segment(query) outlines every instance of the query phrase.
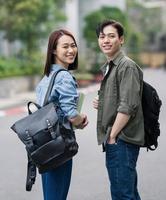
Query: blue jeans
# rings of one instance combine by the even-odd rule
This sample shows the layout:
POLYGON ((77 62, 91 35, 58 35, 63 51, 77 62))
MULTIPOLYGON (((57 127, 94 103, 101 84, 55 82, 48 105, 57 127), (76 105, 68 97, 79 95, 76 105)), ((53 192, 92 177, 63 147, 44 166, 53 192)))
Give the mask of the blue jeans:
POLYGON ((42 174, 42 182, 43 190, 44 200, 66 200, 70 184, 72 168, 72 159, 55 169, 42 174))
POLYGON ((137 177, 136 166, 137 160, 139 153, 139 146, 127 143, 120 139, 118 139, 116 144, 106 144, 106 165, 109 177, 110 183, 110 188, 111 192, 112 200, 141 200, 137 189, 137 177))

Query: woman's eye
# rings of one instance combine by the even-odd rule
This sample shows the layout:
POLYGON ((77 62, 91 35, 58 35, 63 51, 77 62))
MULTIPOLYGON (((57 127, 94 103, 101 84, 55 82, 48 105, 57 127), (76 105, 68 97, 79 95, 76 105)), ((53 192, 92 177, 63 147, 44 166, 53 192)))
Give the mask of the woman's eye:
POLYGON ((103 35, 98 37, 101 39, 104 39, 104 36, 103 35))

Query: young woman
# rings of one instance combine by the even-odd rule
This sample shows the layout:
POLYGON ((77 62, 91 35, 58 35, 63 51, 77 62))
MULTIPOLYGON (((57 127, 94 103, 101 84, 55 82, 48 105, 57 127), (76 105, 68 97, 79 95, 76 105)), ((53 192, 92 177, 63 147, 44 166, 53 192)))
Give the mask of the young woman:
MULTIPOLYGON (((87 116, 83 114, 79 114, 77 110, 78 95, 77 90, 77 86, 76 82, 74 78, 68 70, 72 70, 77 69, 78 65, 78 54, 77 45, 75 39, 71 33, 65 30, 59 30, 55 31, 50 35, 48 45, 46 62, 44 72, 44 76, 38 85, 36 89, 37 98, 37 102, 42 106, 45 96, 51 77, 54 73, 60 69, 65 69, 65 71, 61 71, 56 75, 55 81, 49 100, 55 102, 58 106, 57 112, 61 120, 67 119, 76 127, 82 129, 88 124, 87 116)), ((55 169, 42 174, 42 181, 44 200, 66 200, 70 184, 72 168, 72 159, 59 167, 55 169)))

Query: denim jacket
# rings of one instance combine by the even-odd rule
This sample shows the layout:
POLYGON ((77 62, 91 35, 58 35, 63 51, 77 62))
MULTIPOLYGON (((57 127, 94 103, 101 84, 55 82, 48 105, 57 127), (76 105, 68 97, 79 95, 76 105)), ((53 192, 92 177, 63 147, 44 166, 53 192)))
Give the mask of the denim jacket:
MULTIPOLYGON (((77 108, 78 97, 77 86, 75 79, 68 70, 64 71, 61 71, 57 74, 51 94, 49 98, 49 102, 53 102, 58 106, 57 109, 57 113, 60 118, 65 118, 63 117, 71 118, 75 117, 78 113, 77 108)), ((50 80, 54 72, 58 71, 60 69, 65 69, 59 65, 55 64, 53 64, 49 76, 45 75, 39 83, 36 88, 36 92, 37 102, 41 107, 43 104, 44 100, 47 90, 50 80)))

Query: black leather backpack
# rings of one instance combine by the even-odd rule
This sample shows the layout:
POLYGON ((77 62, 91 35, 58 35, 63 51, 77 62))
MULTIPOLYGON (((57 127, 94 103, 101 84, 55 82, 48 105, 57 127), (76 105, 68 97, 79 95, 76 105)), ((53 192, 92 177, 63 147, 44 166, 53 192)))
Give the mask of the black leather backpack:
POLYGON ((148 151, 149 150, 155 150, 158 146, 158 138, 160 135, 160 127, 159 118, 160 110, 162 103, 155 88, 151 86, 151 85, 144 81, 143 82, 142 103, 143 114, 144 118, 144 124, 145 138, 145 142, 144 147, 146 147, 148 151))

